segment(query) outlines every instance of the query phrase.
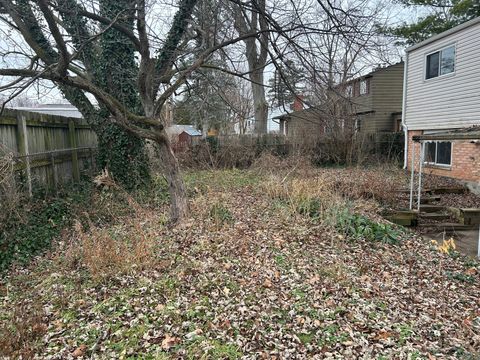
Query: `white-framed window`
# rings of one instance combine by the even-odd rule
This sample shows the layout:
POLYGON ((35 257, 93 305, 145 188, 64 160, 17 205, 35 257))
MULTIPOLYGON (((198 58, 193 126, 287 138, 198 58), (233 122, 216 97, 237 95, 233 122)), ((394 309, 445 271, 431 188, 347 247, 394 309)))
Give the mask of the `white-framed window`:
POLYGON ((443 166, 452 166, 452 142, 448 141, 433 141, 425 143, 425 163, 428 164, 443 166))
POLYGON ((362 79, 360 82, 360 95, 367 95, 369 92, 369 80, 367 79, 362 79))
POLYGON ((455 71, 455 45, 451 45, 442 49, 426 55, 426 68, 425 79, 429 79, 452 73, 455 71))
POLYGON ((349 98, 353 96, 353 86, 352 84, 348 84, 346 87, 345 94, 349 98))
POLYGON ((358 115, 355 120, 355 132, 360 132, 362 129, 363 116, 362 115, 358 115))

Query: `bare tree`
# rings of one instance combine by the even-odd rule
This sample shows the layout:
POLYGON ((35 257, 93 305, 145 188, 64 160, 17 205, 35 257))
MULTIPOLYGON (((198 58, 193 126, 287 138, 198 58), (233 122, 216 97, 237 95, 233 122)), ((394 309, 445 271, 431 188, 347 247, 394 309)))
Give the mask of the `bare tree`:
POLYGON ((237 78, 234 87, 229 87, 223 91, 221 93, 222 98, 230 110, 231 114, 230 123, 235 127, 237 127, 240 134, 246 134, 248 126, 248 122, 254 115, 254 111, 252 89, 249 83, 242 79, 237 78))
POLYGON ((262 134, 267 132, 268 106, 265 95, 264 76, 264 72, 268 57, 268 22, 266 16, 266 0, 250 0, 251 9, 247 9, 239 5, 234 5, 235 23, 235 27, 241 36, 249 33, 261 31, 260 37, 247 37, 243 40, 245 44, 249 73, 249 78, 251 82, 252 91, 254 106, 255 128, 256 132, 262 134))
POLYGON ((245 2, 234 0, 225 0, 228 7, 236 9, 230 15, 227 11, 220 17, 215 16, 211 27, 197 26, 191 21, 193 11, 201 0, 180 0, 174 5, 153 0, 148 5, 145 0, 123 0, 122 5, 108 15, 101 11, 102 0, 0 0, 0 19, 5 37, 12 45, 0 54, 5 58, 13 54, 17 59, 0 68, 0 74, 12 81, 0 87, 0 91, 14 89, 9 96, 11 100, 37 80, 47 80, 53 82, 70 102, 77 106, 87 119, 96 119, 99 115, 98 105, 109 112, 108 121, 117 125, 139 138, 152 140, 158 147, 159 156, 164 167, 171 198, 171 215, 173 221, 182 220, 188 213, 187 199, 178 164, 161 119, 162 110, 173 94, 184 91, 193 73, 202 68, 210 67, 251 81, 257 132, 266 133, 268 108, 265 100, 264 69, 270 63, 277 67, 287 52, 295 53, 304 60, 313 54, 310 38, 314 34, 347 37, 360 30, 344 19, 358 16, 340 9, 330 1, 317 0, 314 6, 322 11, 321 21, 311 10, 313 4, 305 3, 302 8, 292 0, 285 0, 281 5, 277 2, 267 5, 265 0, 252 0, 245 2), (125 105, 121 86, 114 91, 108 86, 99 86, 95 80, 98 73, 99 46, 109 29, 116 29, 134 49, 137 59, 135 68, 122 79, 133 87, 140 100, 137 108, 125 105), (248 71, 213 65, 209 62, 215 55, 228 56, 228 49, 244 42, 248 71), (163 24, 158 24, 158 17, 146 15, 159 10, 170 15, 163 24), (215 26, 223 20, 232 26, 215 26), (325 26, 324 19, 331 19, 331 24, 325 26), (208 27, 209 33, 201 35, 208 27), (198 37, 203 39, 198 46, 198 37), (134 21, 123 21, 126 17, 134 21))
POLYGON ((93 95, 96 101, 110 112, 109 120, 141 138, 153 140, 158 146, 158 152, 164 166, 171 197, 171 215, 174 222, 186 217, 188 209, 184 186, 177 161, 161 120, 161 111, 170 97, 184 85, 190 75, 204 64, 216 52, 224 47, 262 34, 264 29, 256 29, 238 36, 227 34, 199 52, 193 52, 191 40, 197 35, 189 25, 192 12, 199 0, 180 0, 176 11, 169 24, 169 29, 163 37, 150 30, 147 21, 147 6, 145 0, 132 0, 129 8, 121 9, 110 17, 100 15, 99 7, 101 3, 72 0, 60 0, 56 2, 20 0, 0 0, 1 20, 16 41, 19 37, 28 49, 20 54, 23 58, 23 63, 18 61, 0 70, 0 75, 13 78, 10 85, 22 83, 21 89, 25 89, 38 79, 50 80, 58 86, 68 99, 78 107, 87 118, 95 117, 97 113, 96 105, 87 94, 93 95), (138 70, 134 78, 142 107, 136 112, 124 105, 121 96, 106 88, 102 88, 96 84, 95 52, 98 51, 97 42, 110 27, 120 31, 131 43, 138 54, 138 70), (125 16, 135 17, 135 28, 124 27, 120 19, 125 16))

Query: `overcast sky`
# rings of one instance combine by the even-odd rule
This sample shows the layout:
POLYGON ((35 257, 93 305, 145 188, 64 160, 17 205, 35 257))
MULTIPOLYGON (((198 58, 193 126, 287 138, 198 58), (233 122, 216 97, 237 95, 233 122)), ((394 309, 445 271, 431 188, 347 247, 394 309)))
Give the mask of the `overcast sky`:
MULTIPOLYGON (((59 91, 52 86, 47 82, 40 83, 36 82, 21 96, 41 104, 65 102, 59 91)), ((422 14, 421 10, 409 8, 407 9, 402 6, 391 1, 387 1, 385 7, 383 16, 388 17, 388 22, 393 25, 398 24, 405 21, 410 22, 414 21, 422 14)), ((149 21, 152 27, 156 29, 158 37, 161 37, 163 32, 168 28, 167 24, 172 18, 172 7, 162 5, 161 8, 152 8, 149 12, 149 21)), ((25 47, 21 40, 16 37, 12 37, 11 33, 5 24, 0 24, 0 30, 3 34, 0 37, 0 50, 3 54, 8 51, 16 51, 24 49, 25 47)), ((22 62, 21 57, 9 55, 0 59, 0 66, 5 67, 11 67, 12 64, 22 62)), ((269 66, 266 70, 266 82, 273 73, 273 67, 269 66)), ((398 48, 397 56, 393 55, 391 61, 400 60, 402 50, 398 48)), ((1 79, 1 83, 5 84, 9 79, 1 79)), ((374 60, 368 59, 363 59, 368 62, 374 60)), ((377 64, 371 63, 372 67, 377 64)))

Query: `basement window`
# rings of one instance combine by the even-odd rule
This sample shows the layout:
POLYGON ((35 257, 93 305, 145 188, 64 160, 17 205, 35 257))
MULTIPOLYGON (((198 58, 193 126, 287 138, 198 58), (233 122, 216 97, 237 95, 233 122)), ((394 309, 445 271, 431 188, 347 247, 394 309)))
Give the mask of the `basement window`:
POLYGON ((433 142, 429 142, 425 144, 425 163, 428 164, 442 166, 451 166, 452 160, 452 143, 447 141, 437 141, 433 142))
POLYGON ((425 78, 429 79, 452 73, 455 71, 455 46, 450 46, 435 52, 427 55, 426 60, 426 74, 425 78))

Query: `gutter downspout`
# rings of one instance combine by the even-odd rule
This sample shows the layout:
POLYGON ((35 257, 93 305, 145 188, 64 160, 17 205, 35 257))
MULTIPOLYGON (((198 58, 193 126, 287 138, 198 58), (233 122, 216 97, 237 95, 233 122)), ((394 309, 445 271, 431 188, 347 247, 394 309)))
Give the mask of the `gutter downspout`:
POLYGON ((406 50, 405 54, 404 71, 403 84, 403 88, 402 111, 402 126, 404 130, 404 164, 403 168, 406 169, 408 164, 408 127, 405 121, 406 115, 406 110, 407 82, 408 60, 408 56, 409 54, 406 50))

